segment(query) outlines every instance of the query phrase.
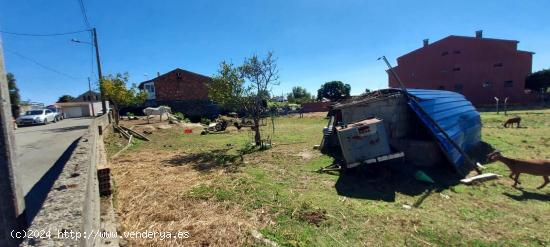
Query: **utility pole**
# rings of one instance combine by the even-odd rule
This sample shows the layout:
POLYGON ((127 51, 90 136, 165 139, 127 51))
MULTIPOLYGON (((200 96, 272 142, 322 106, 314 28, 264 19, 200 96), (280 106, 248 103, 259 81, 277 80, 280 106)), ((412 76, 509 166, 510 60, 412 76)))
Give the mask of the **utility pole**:
POLYGON ((92 91, 90 79, 88 76, 89 93, 89 100, 91 105, 92 117, 95 117, 94 102, 92 96, 93 92, 92 91))
POLYGON ((96 61, 97 61, 99 84, 101 97, 103 114, 107 114, 106 100, 105 97, 103 85, 103 81, 102 74, 100 58, 98 43, 97 38, 96 28, 95 27, 92 29, 93 35, 93 40, 96 53, 96 61))
POLYGON ((14 168, 16 163, 15 158, 14 146, 15 146, 13 131, 14 127, 13 119, 11 111, 11 106, 6 75, 4 67, 2 44, 0 39, 0 198, 0 246, 18 246, 18 239, 11 236, 12 232, 20 230, 24 223, 21 219, 25 218, 23 214, 25 209, 21 188, 18 183, 14 168))

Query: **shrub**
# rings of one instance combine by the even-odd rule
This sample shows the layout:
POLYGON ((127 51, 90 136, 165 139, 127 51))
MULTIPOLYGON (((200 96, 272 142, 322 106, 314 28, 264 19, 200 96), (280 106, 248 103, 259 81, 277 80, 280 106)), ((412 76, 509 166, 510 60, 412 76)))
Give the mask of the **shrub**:
POLYGON ((208 125, 211 123, 211 120, 207 118, 203 117, 201 119, 201 124, 208 125))
POLYGON ((190 122, 190 120, 184 116, 184 114, 180 112, 176 112, 176 113, 172 115, 175 117, 179 120, 183 122, 190 122))

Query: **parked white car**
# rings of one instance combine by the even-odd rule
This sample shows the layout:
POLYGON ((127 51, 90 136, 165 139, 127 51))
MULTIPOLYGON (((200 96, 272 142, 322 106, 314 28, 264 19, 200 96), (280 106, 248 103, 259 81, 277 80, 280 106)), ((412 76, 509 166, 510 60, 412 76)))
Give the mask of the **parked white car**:
POLYGON ((27 125, 38 124, 42 124, 46 125, 50 122, 55 122, 57 121, 56 117, 56 113, 48 109, 32 109, 34 110, 29 110, 25 112, 25 114, 17 118, 16 123, 18 126, 27 125))
POLYGON ((56 121, 60 121, 64 119, 64 113, 63 113, 61 108, 52 108, 49 107, 45 109, 51 110, 54 114, 56 119, 56 121))

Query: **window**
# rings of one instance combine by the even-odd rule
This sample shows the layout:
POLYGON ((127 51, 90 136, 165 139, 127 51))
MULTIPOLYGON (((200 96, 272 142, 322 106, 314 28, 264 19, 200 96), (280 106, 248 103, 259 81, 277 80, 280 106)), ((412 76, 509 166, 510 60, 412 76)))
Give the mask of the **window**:
POLYGON ((460 83, 456 83, 455 86, 455 91, 458 92, 462 92, 463 90, 463 85, 460 83))
POLYGON ((436 88, 439 90, 445 90, 445 86, 441 85, 436 88))
POLYGON ((507 80, 509 81, 504 81, 504 87, 513 87, 513 81, 511 80, 507 80))
POLYGON ((456 50, 452 52, 455 54, 461 54, 461 51, 460 50, 456 50))
POLYGON ((459 71, 462 69, 459 67, 455 67, 454 66, 453 71, 459 71))
POLYGON ((180 72, 177 73, 177 78, 181 79, 182 76, 180 72))
POLYGON ((447 51, 444 52, 443 53, 442 51, 441 56, 445 56, 449 54, 449 52, 447 51))
POLYGON ((492 66, 495 67, 503 67, 503 63, 501 62, 497 63, 496 63, 492 66))

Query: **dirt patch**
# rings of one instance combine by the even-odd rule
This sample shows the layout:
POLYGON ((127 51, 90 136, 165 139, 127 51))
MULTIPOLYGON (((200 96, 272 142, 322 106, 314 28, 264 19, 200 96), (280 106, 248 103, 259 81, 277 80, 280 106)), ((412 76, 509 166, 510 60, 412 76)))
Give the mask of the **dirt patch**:
POLYGON ((297 156, 304 160, 309 160, 313 158, 314 156, 313 152, 312 152, 308 150, 303 150, 302 152, 298 153, 298 155, 297 156))
POLYGON ((159 125, 156 127, 159 129, 169 129, 173 127, 173 125, 163 124, 159 125))
POLYGON ((298 216, 299 219, 301 220, 317 226, 320 226, 321 222, 322 222, 327 219, 325 210, 317 209, 318 210, 300 212, 298 216))
POLYGON ((130 128, 135 131, 139 133, 143 133, 149 135, 160 129, 180 128, 183 129, 192 129, 195 131, 201 131, 204 127, 199 123, 172 123, 172 124, 165 120, 161 122, 156 119, 156 121, 151 120, 148 124, 147 120, 139 118, 141 119, 133 120, 121 119, 119 124, 125 127, 130 128))

